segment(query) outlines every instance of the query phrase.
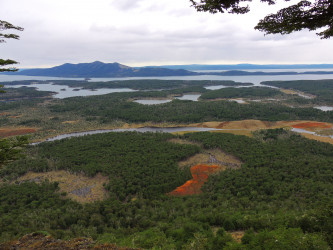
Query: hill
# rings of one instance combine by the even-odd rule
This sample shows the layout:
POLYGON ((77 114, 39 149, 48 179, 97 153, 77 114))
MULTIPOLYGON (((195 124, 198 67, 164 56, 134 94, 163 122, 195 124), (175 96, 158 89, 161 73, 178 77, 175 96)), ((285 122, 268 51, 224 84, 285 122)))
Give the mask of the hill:
POLYGON ((333 64, 292 64, 288 65, 276 64, 269 64, 265 65, 253 64, 236 64, 232 65, 226 64, 208 65, 200 64, 192 64, 190 65, 170 65, 152 66, 148 66, 146 67, 153 68, 163 68, 174 69, 197 70, 244 70, 267 69, 331 69, 333 68, 333 64))
POLYGON ((333 65, 263 65, 242 64, 238 65, 199 65, 159 66, 137 67, 131 67, 117 63, 105 63, 98 61, 90 63, 82 63, 76 64, 66 63, 62 65, 49 68, 23 69, 17 72, 5 72, 2 74, 14 75, 37 76, 83 78, 93 78, 104 77, 108 78, 115 77, 154 77, 177 76, 209 75, 232 76, 270 75, 286 75, 309 74, 333 74, 333 71, 315 71, 317 69, 328 69, 333 68, 333 65), (252 70, 253 69, 300 69, 303 68, 313 68, 314 71, 302 72, 283 71, 279 72, 265 72, 259 71, 251 72, 238 69, 252 70), (222 72, 194 72, 188 70, 222 70, 222 72))
POLYGON ((181 69, 152 68, 134 68, 124 65, 117 63, 105 63, 97 61, 90 63, 86 63, 72 64, 68 63, 58 66, 50 68, 32 69, 27 69, 16 72, 6 73, 10 74, 32 76, 42 76, 65 77, 83 77, 87 78, 92 77, 140 77, 163 76, 179 76, 196 75, 197 73, 181 69))

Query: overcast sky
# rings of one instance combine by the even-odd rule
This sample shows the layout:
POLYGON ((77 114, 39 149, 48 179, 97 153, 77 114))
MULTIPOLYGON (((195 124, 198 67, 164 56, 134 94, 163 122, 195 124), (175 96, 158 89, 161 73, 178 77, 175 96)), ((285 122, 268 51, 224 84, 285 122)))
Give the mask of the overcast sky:
POLYGON ((282 5, 270 7, 266 4, 254 1, 250 14, 242 15, 198 13, 192 6, 188 0, 13 0, 1 0, 0 9, 0 19, 25 28, 24 32, 18 32, 22 38, 18 41, 8 39, 6 43, 0 45, 0 58, 9 58, 20 62, 19 68, 46 67, 59 65, 67 62, 75 63, 99 61, 108 62, 117 62, 131 66, 183 64, 226 64, 249 63, 265 64, 320 63, 333 63, 333 39, 321 40, 314 32, 304 31, 285 36, 277 35, 266 35, 253 29, 257 22, 267 14, 275 12, 282 5))

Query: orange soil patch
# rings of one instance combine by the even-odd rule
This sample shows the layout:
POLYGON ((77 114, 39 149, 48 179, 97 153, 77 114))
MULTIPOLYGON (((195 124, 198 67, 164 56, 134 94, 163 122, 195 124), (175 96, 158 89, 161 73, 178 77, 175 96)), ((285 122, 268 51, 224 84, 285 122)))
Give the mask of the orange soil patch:
POLYGON ((321 129, 330 128, 333 126, 330 124, 319 122, 303 122, 305 123, 300 123, 292 125, 293 128, 306 129, 321 129))
POLYGON ((0 138, 2 138, 12 136, 22 135, 36 132, 37 130, 34 128, 21 128, 19 129, 0 129, 0 138))
POLYGON ((10 114, 6 112, 2 112, 1 114, 0 112, 0 116, 3 116, 8 115, 10 114))
POLYGON ((216 165, 208 165, 201 164, 194 166, 191 168, 191 172, 193 177, 193 179, 188 181, 184 184, 173 191, 169 193, 169 195, 176 196, 192 195, 202 193, 201 188, 203 185, 207 180, 209 175, 220 172, 222 168, 216 165))

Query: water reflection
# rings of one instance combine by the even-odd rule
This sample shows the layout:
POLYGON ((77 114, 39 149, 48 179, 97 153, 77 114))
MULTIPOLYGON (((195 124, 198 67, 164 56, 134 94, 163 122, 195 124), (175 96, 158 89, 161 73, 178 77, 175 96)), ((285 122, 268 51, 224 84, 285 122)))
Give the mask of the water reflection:
POLYGON ((198 100, 201 95, 199 94, 186 94, 188 95, 184 95, 180 97, 174 97, 177 99, 181 100, 185 100, 198 101, 198 100))
POLYGON ((324 111, 333 111, 333 107, 325 106, 315 106, 314 108, 324 111))
POLYGON ((6 88, 14 88, 27 87, 31 87, 35 88, 40 91, 46 91, 57 92, 52 97, 61 99, 65 98, 79 96, 85 96, 100 95, 119 92, 131 92, 135 91, 135 90, 127 88, 116 88, 112 89, 106 88, 95 89, 93 90, 80 88, 77 87, 73 88, 66 85, 60 85, 49 83, 47 84, 41 84, 19 85, 5 85, 6 88))
POLYGON ((163 100, 157 100, 151 99, 149 100, 141 99, 139 100, 138 100, 133 101, 140 104, 149 105, 154 105, 167 103, 172 101, 171 99, 163 100))

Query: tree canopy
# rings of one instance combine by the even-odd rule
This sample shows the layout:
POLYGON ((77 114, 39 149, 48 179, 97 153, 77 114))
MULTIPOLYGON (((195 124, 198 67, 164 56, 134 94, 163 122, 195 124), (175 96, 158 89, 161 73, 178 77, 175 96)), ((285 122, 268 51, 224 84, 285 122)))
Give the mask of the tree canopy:
POLYGON ((23 148, 27 146, 28 144, 28 137, 26 136, 17 136, 19 137, 8 139, 0 139, 0 169, 6 164, 21 157, 23 148))
MULTIPOLYGON (((14 30, 23 31, 23 28, 19 27, 20 26, 15 26, 12 24, 6 21, 0 20, 0 43, 2 43, 6 42, 6 39, 19 39, 19 36, 15 34, 11 33, 2 33, 3 31, 10 30, 14 30)), ((17 64, 17 62, 13 60, 9 59, 0 59, 0 72, 11 71, 17 71, 17 69, 13 67, 7 68, 1 68, 8 65, 17 64)))
MULTIPOLYGON (((295 4, 280 10, 275 14, 270 14, 263 18, 254 28, 267 34, 287 34, 304 29, 307 29, 311 31, 322 29, 317 35, 324 39, 330 38, 333 34, 333 0, 318 0, 310 1, 302 0, 295 4)), ((214 13, 226 13, 244 14, 249 12, 250 10, 249 6, 243 6, 243 2, 251 2, 251 0, 190 0, 194 7, 199 11, 214 13)), ((275 4, 278 0, 261 0, 261 2, 265 2, 270 5, 275 4)))

